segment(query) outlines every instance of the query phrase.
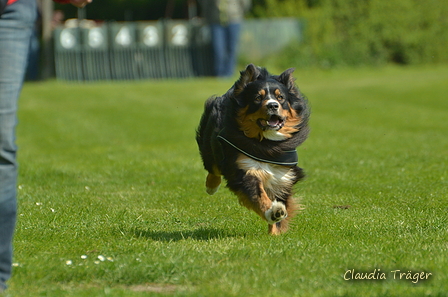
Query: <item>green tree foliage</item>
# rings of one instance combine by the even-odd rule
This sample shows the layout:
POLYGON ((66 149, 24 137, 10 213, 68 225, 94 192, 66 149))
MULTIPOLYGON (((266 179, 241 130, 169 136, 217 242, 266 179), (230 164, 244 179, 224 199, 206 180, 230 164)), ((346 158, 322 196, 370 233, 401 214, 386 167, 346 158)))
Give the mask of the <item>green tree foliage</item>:
POLYGON ((307 39, 301 44, 293 44, 281 55, 284 63, 304 65, 317 65, 328 67, 340 65, 384 64, 390 62, 402 64, 448 63, 448 2, 436 0, 310 0, 263 0, 254 5, 254 15, 258 17, 270 17, 289 16, 301 18, 306 24, 305 34, 307 39))

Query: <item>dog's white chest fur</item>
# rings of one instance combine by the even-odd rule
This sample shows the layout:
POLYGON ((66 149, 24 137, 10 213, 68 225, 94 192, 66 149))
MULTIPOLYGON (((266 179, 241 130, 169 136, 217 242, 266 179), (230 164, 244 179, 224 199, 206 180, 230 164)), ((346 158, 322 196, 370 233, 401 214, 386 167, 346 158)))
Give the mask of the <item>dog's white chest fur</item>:
POLYGON ((267 194, 271 200, 275 200, 276 196, 279 196, 286 190, 285 187, 290 187, 294 178, 294 174, 292 169, 288 167, 279 165, 262 162, 253 159, 241 154, 237 160, 238 167, 243 170, 244 170, 249 174, 255 176, 260 179, 267 194))
POLYGON ((276 130, 266 130, 268 131, 263 131, 262 133, 264 137, 265 138, 274 141, 281 141, 287 139, 287 136, 280 132, 276 130))

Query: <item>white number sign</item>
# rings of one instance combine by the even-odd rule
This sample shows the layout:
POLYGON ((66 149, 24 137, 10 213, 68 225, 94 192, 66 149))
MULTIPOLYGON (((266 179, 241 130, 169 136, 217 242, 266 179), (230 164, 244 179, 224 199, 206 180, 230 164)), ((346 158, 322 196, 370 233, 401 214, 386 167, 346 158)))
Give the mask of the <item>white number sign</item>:
POLYGON ((156 26, 148 26, 144 28, 143 33, 143 43, 148 46, 151 47, 155 46, 159 44, 159 33, 156 26))
POLYGON ((75 37, 70 29, 64 29, 61 31, 60 38, 60 42, 63 48, 64 47, 66 49, 71 49, 74 47, 75 47, 77 41, 75 37))
POLYGON ((97 48, 101 46, 104 42, 104 38, 102 30, 99 28, 93 28, 89 30, 88 37, 88 42, 89 46, 93 48, 97 48))
POLYGON ((188 30, 186 26, 182 24, 178 24, 178 25, 173 26, 171 30, 172 35, 172 39, 171 41, 173 45, 180 46, 184 46, 188 44, 188 30))
POLYGON ((115 42, 120 45, 124 47, 128 47, 132 43, 132 39, 130 29, 126 26, 122 26, 124 27, 121 27, 117 34, 115 38, 115 42))

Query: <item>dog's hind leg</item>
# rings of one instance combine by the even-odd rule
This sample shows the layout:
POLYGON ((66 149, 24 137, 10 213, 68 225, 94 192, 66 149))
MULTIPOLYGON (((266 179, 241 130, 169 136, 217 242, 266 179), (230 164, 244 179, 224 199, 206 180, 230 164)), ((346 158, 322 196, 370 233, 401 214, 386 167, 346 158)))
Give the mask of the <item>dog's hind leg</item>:
POLYGON ((272 235, 279 235, 283 232, 279 231, 281 230, 281 222, 280 222, 273 224, 269 224, 268 227, 268 233, 272 235))
POLYGON ((221 177, 220 175, 216 175, 212 173, 209 173, 206 179, 206 192, 210 195, 211 195, 215 194, 218 190, 221 183, 221 177))
POLYGON ((269 224, 268 226, 268 230, 269 234, 274 235, 278 235, 284 233, 288 230, 289 226, 289 222, 296 214, 300 208, 295 204, 295 202, 292 197, 287 197, 289 198, 285 201, 286 203, 286 211, 288 215, 286 218, 280 221, 273 224, 269 224))
POLYGON ((273 225, 285 219, 288 215, 288 213, 285 204, 276 200, 274 200, 271 207, 266 211, 265 212, 265 217, 267 221, 270 225, 273 225))
POLYGON ((236 192, 237 195, 241 204, 250 209, 255 211, 258 215, 268 222, 268 224, 272 225, 284 219, 288 216, 287 209, 284 203, 276 200, 272 201, 267 194, 261 181, 258 177, 250 174, 246 174, 243 178, 242 185, 244 185, 242 190, 236 192))

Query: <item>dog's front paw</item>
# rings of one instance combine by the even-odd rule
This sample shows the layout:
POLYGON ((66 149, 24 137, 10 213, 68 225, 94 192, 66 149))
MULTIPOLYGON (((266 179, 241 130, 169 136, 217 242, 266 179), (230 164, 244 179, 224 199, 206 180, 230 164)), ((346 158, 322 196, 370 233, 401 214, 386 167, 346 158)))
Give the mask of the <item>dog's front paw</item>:
POLYGON ((265 217, 268 223, 272 225, 286 218, 287 217, 287 213, 285 205, 281 202, 275 200, 275 201, 272 202, 272 207, 265 212, 265 217))
POLYGON ((206 187, 206 191, 209 195, 213 195, 218 191, 219 187, 219 186, 214 188, 206 187))
POLYGON ((215 194, 218 190, 221 183, 221 176, 210 173, 207 175, 206 184, 206 192, 210 195, 211 195, 215 194))

